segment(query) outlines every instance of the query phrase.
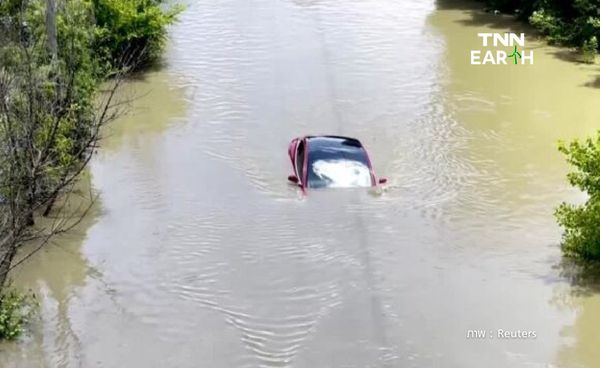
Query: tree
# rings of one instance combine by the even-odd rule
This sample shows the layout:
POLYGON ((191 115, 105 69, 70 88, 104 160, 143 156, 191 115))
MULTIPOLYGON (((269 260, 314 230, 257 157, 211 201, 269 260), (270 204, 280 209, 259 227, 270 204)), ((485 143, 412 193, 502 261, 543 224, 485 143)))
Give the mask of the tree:
POLYGON ((582 58, 583 62, 594 64, 596 56, 598 52, 598 41, 596 36, 592 36, 589 40, 585 40, 581 48, 582 54, 582 58))
POLYGON ((562 143, 558 146, 560 151, 567 156, 567 162, 576 169, 567 175, 570 184, 580 189, 588 195, 587 201, 581 205, 562 203, 557 209, 555 214, 559 223, 564 229, 562 241, 562 248, 567 256, 592 260, 600 260, 600 130, 595 138, 589 138, 583 141, 575 140, 568 144, 562 143))
POLYGON ((0 53, 0 284, 1 289, 11 268, 15 267, 13 261, 19 246, 29 241, 37 240, 41 247, 55 235, 71 228, 78 220, 59 208, 60 219, 33 227, 34 219, 52 205, 57 197, 70 193, 79 176, 87 166, 98 144, 102 127, 117 116, 122 105, 115 103, 115 93, 121 83, 123 73, 116 73, 105 91, 100 91, 95 61, 91 53, 93 30, 90 19, 91 11, 86 2, 71 2, 63 6, 57 17, 57 54, 49 47, 46 23, 43 17, 32 17, 45 7, 42 1, 23 1, 14 7, 2 38, 3 46, 0 53))
POLYGON ((98 146, 102 127, 118 116, 129 101, 115 101, 116 92, 127 73, 153 61, 162 49, 166 35, 166 26, 173 21, 178 9, 163 10, 159 0, 0 0, 0 128, 0 339, 17 337, 24 319, 19 304, 26 299, 3 289, 9 272, 47 244, 58 234, 68 231, 85 217, 93 203, 86 208, 69 209, 64 198, 68 197, 98 146), (15 257, 20 246, 34 240, 38 246, 15 262, 15 257), (56 213, 53 221, 35 221, 52 213, 56 213))

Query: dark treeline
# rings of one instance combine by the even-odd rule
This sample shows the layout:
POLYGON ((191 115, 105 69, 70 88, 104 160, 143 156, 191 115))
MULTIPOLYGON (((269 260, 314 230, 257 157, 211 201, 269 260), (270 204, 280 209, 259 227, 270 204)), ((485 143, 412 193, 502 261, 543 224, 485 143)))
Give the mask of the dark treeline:
POLYGON ((596 0, 485 0, 486 4, 492 9, 512 14, 517 14, 523 20, 528 22, 547 36, 549 42, 562 45, 579 47, 585 53, 594 55, 598 49, 598 40, 600 36, 600 2, 596 0))

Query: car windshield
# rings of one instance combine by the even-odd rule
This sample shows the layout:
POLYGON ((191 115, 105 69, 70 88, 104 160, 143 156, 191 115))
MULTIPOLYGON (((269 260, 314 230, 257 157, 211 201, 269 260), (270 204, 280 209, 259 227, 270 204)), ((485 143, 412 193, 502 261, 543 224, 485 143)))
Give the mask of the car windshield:
POLYGON ((310 138, 308 145, 309 150, 308 161, 308 187, 313 188, 327 188, 369 187, 373 184, 366 152, 357 140, 329 137, 310 138))

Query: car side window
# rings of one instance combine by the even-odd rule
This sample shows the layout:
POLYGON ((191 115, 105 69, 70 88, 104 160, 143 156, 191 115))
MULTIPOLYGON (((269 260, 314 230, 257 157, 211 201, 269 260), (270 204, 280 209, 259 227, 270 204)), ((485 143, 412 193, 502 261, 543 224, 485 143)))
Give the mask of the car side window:
POLYGON ((298 145, 296 157, 296 166, 298 175, 299 175, 298 179, 302 182, 304 175, 303 171, 304 169, 304 155, 305 157, 304 151, 305 153, 304 141, 300 141, 298 145))

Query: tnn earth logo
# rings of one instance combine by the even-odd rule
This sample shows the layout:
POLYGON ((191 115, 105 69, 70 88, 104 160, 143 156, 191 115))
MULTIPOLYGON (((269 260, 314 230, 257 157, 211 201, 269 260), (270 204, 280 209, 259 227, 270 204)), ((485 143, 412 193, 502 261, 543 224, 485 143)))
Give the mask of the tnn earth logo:
POLYGON ((471 50, 471 65, 487 65, 485 64, 497 65, 501 64, 508 65, 512 64, 514 65, 523 64, 533 65, 534 61, 534 56, 533 51, 526 51, 522 49, 525 45, 525 33, 518 34, 512 33, 478 33, 477 36, 481 38, 483 47, 506 48, 509 49, 483 50, 471 50))

